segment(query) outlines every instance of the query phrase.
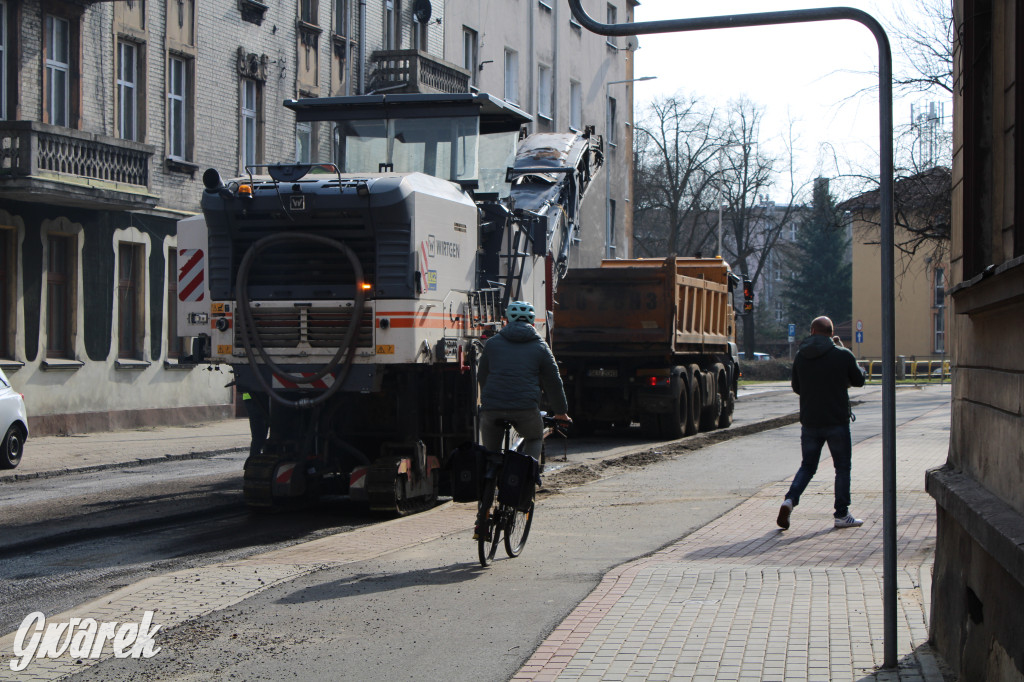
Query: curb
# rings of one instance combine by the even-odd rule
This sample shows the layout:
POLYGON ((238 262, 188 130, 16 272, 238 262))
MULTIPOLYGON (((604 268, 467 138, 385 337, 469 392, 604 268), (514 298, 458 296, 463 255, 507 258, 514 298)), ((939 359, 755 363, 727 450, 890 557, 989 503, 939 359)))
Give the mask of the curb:
POLYGON ((185 460, 204 459, 220 455, 247 451, 249 447, 243 446, 207 451, 202 451, 179 454, 167 454, 160 456, 144 458, 86 466, 20 474, 15 474, 11 476, 0 477, 0 485, 10 484, 29 480, 53 478, 73 474, 90 473, 113 469, 140 467, 146 465, 185 460))
MULTIPOLYGON (((616 454, 583 462, 567 464, 548 474, 542 474, 546 480, 538 490, 538 494, 552 494, 562 489, 558 479, 562 477, 569 477, 583 473, 591 473, 586 482, 602 477, 599 472, 614 467, 641 467, 655 462, 674 458, 690 452, 737 438, 791 425, 799 421, 799 411, 789 414, 743 425, 701 433, 671 441, 665 441, 647 445, 642 445, 624 454, 616 454)), ((573 487, 583 482, 571 482, 567 487, 573 487)))

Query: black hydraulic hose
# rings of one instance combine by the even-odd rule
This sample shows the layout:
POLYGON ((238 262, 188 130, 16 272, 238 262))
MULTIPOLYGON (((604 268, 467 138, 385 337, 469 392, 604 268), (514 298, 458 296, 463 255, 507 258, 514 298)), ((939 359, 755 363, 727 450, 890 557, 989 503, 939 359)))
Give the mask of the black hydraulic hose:
POLYGON ((263 237, 250 246, 239 265, 235 283, 237 314, 240 323, 239 333, 250 365, 260 386, 275 402, 291 408, 309 408, 324 402, 339 390, 351 367, 365 300, 365 292, 362 287, 363 275, 362 267, 354 251, 343 242, 320 235, 300 232, 288 232, 263 237), (276 243, 295 240, 312 242, 339 250, 348 258, 353 270, 356 291, 353 311, 344 338, 333 358, 320 370, 308 377, 290 374, 274 363, 266 352, 253 319, 248 289, 249 272, 257 256, 268 247, 276 243), (299 384, 309 384, 321 379, 336 369, 346 354, 345 365, 330 387, 323 393, 312 399, 289 400, 279 395, 261 374, 253 349, 253 344, 267 367, 275 374, 289 381, 299 384))

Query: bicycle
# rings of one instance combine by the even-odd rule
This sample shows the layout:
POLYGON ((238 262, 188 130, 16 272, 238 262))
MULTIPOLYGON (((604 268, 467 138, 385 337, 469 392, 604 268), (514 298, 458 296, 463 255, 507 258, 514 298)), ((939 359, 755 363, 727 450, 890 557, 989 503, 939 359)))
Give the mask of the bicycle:
MULTIPOLYGON (((475 539, 478 543, 478 554, 481 565, 486 568, 495 557, 499 543, 503 540, 506 553, 510 558, 518 557, 526 543, 532 524, 535 506, 532 495, 527 508, 500 501, 499 484, 507 456, 520 456, 524 439, 515 430, 511 422, 503 421, 504 433, 502 450, 498 452, 487 452, 483 488, 478 508, 475 539)), ((544 424, 543 435, 545 439, 553 433, 563 433, 558 422, 542 413, 544 424)), ((542 449, 541 462, 537 465, 543 468, 544 454, 542 449)))

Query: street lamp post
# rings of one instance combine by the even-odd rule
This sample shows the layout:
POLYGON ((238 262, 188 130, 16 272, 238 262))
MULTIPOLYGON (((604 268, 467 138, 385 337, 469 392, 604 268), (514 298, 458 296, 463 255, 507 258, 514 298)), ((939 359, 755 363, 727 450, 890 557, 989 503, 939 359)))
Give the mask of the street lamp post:
MULTIPOLYGON (((605 201, 606 205, 605 248, 605 258, 612 258, 615 247, 612 237, 611 230, 611 198, 610 194, 611 184, 610 178, 611 174, 610 167, 608 163, 608 155, 606 150, 605 159, 606 193, 605 201)), ((606 130, 610 135, 612 124, 609 105, 610 99, 610 86, 612 85, 645 81, 656 79, 656 76, 646 76, 637 78, 620 80, 613 81, 606 83, 606 96, 605 100, 606 114, 606 130)))

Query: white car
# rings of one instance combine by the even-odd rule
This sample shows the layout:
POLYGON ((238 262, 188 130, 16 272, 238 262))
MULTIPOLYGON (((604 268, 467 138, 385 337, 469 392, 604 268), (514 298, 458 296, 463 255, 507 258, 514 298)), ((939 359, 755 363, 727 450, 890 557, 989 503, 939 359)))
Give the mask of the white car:
POLYGON ((13 389, 6 375, 0 369, 0 429, 3 434, 3 439, 0 445, 0 469, 11 469, 16 467, 22 459, 24 444, 28 436, 28 422, 24 400, 24 396, 13 389))

